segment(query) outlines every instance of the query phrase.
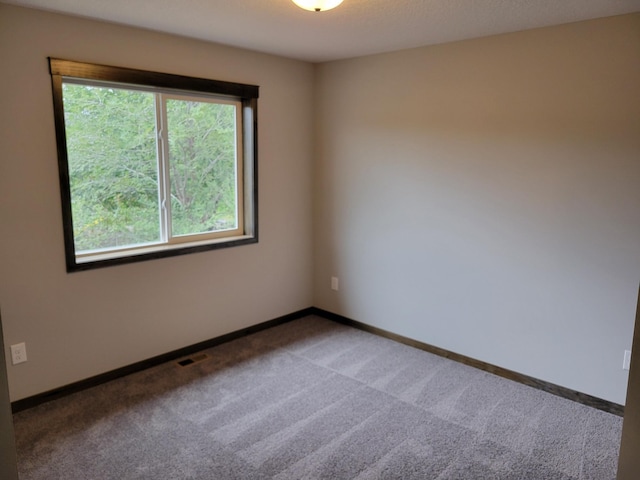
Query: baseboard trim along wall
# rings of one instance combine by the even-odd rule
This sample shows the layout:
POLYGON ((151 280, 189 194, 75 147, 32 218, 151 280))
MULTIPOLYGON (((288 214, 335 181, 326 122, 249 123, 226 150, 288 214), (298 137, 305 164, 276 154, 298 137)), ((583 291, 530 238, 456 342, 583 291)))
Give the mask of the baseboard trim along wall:
POLYGON ((103 384, 121 377, 188 356, 200 351, 279 325, 313 314, 315 310, 307 308, 249 327, 245 328, 208 340, 185 347, 145 360, 98 375, 45 392, 12 402, 12 412, 16 413, 65 396, 103 384))
POLYGON ((279 325, 310 315, 315 315, 414 347, 419 349, 499 376, 597 409, 620 416, 624 416, 624 406, 509 370, 406 337, 315 307, 310 307, 205 341, 145 360, 39 394, 12 402, 12 412, 16 413, 59 398, 69 395, 166 362, 172 361, 221 344, 279 325))
POLYGON ((330 320, 390 339, 419 349, 496 375, 588 406, 619 416, 624 416, 624 406, 564 387, 528 376, 456 353, 384 330, 337 314, 313 307, 312 313, 330 320))

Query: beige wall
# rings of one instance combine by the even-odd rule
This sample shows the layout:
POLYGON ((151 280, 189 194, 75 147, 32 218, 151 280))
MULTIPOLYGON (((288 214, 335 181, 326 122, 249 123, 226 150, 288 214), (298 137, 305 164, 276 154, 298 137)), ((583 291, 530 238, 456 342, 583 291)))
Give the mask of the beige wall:
POLYGON ((26 341, 29 362, 7 369, 12 401, 308 307, 312 304, 311 180, 313 67, 309 64, 152 32, 0 5, 0 60, 2 64, 2 85, 0 96, 0 302, 2 306, 6 345, 26 341), (65 272, 62 228, 48 56, 259 85, 259 176, 260 240, 259 244, 71 274, 65 272))
POLYGON ((628 373, 621 369, 624 349, 630 349, 640 266, 640 15, 630 15, 323 64, 317 69, 317 142, 315 212, 315 305, 405 336, 615 402, 624 404, 628 373), (330 291, 330 275, 340 277, 340 292, 330 291))

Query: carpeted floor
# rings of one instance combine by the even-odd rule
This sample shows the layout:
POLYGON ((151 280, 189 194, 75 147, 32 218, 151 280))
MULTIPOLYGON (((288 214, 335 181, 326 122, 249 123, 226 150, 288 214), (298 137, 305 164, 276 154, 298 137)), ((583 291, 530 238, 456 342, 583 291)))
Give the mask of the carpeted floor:
POLYGON ((507 479, 564 480, 577 479, 614 480, 623 419, 398 343, 316 317, 307 317, 205 351, 208 358, 186 367, 168 363, 14 415, 21 480, 184 479, 415 479, 462 480, 507 479))

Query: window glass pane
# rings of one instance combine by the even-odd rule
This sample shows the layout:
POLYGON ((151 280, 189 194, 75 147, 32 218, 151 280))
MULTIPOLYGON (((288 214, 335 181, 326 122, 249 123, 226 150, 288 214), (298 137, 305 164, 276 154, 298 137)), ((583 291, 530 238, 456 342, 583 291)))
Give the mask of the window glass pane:
POLYGON ((170 98, 166 100, 169 156, 171 203, 171 229, 174 236, 238 229, 238 187, 236 165, 236 105, 210 101, 186 100, 170 98))
POLYGON ((154 94, 117 88, 66 83, 63 86, 64 108, 74 236, 76 252, 144 244, 160 241, 158 193, 158 177, 154 94))

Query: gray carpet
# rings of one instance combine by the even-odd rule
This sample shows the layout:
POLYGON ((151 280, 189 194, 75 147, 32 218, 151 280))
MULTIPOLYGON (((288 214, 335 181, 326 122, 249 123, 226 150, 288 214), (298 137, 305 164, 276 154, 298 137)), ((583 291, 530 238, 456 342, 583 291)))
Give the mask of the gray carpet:
POLYGON ((623 419, 492 375, 398 343, 316 317, 307 317, 205 351, 207 359, 183 368, 171 362, 14 415, 21 480, 184 479, 436 479, 440 480, 527 479, 545 480, 614 479, 623 419))

